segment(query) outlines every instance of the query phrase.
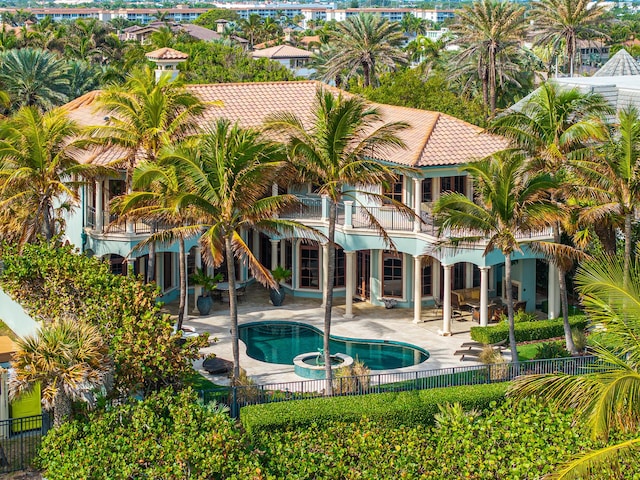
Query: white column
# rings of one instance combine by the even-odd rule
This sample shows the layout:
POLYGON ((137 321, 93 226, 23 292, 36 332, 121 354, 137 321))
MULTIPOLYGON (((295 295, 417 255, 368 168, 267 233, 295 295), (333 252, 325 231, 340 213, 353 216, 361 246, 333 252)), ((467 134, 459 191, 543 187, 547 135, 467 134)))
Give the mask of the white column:
POLYGON ((103 180, 101 179, 95 182, 96 195, 95 202, 95 230, 100 233, 103 232, 104 226, 103 222, 104 220, 103 182, 103 180))
POLYGON ((453 265, 443 265, 444 273, 443 279, 444 283, 443 313, 443 327, 438 333, 443 336, 451 336, 451 316, 452 312, 451 303, 451 274, 453 265))
POLYGON ((281 245, 280 252, 280 265, 284 267, 286 263, 286 240, 282 240, 280 244, 281 245))
POLYGON ((324 222, 328 221, 329 215, 329 197, 326 195, 322 195, 321 200, 321 220, 324 222))
POLYGON ((561 314, 561 309, 560 294, 558 280, 558 268, 550 261, 548 271, 548 318, 551 319, 558 318, 561 314))
MULTIPOLYGON (((201 248, 199 245, 194 248, 195 262, 195 267, 199 269, 203 268, 202 267, 201 254, 201 248)), ((197 309, 197 299, 202 293, 202 286, 194 286, 194 310, 197 309)))
POLYGON ((439 177, 435 177, 433 178, 432 189, 432 202, 434 202, 440 198, 441 182, 441 178, 439 177))
POLYGON ((274 239, 270 239, 271 245, 271 270, 275 270, 278 266, 278 246, 280 242, 279 240, 274 239))
POLYGON ((344 317, 348 319, 353 318, 353 300, 355 289, 355 265, 356 251, 345 251, 346 270, 345 275, 345 313, 344 317))
POLYGON ((422 179, 420 178, 413 178, 414 192, 414 212, 416 216, 414 220, 414 225, 413 232, 419 232, 420 230, 421 198, 422 197, 421 193, 422 179))
POLYGON ((349 229, 353 227, 352 223, 353 221, 353 201, 344 201, 345 217, 344 223, 344 227, 345 229, 349 229))
POLYGON ((465 288, 473 288, 473 264, 467 262, 465 265, 465 288))
POLYGON ((422 307, 422 256, 414 256, 414 271, 413 286, 414 312, 414 316, 413 323, 418 323, 421 321, 422 307))
POLYGON ((329 285, 328 277, 329 261, 329 246, 326 242, 322 244, 322 287, 323 297, 322 306, 324 307, 326 304, 326 298, 327 292, 325 288, 324 289, 325 285, 329 285))
POLYGON ((480 326, 488 326, 488 287, 489 283, 488 280, 490 267, 485 266, 483 267, 479 267, 480 271, 481 280, 480 291, 480 326))

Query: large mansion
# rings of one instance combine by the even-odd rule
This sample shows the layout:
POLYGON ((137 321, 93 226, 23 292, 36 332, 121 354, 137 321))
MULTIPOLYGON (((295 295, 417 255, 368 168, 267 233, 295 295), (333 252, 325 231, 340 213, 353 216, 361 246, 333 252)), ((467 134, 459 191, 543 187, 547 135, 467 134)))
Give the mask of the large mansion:
MULTIPOLYGON (((454 292, 477 292, 478 321, 487 324, 489 299, 504 296, 504 258, 498 250, 484 256, 484 242, 451 248, 446 247, 447 232, 440 236, 431 216, 431 205, 443 192, 454 191, 473 197, 473 182, 459 171, 460 166, 504 148, 506 140, 485 133, 478 127, 441 113, 386 105, 377 105, 386 121, 404 121, 411 127, 400 133, 408 148, 395 150, 378 161, 419 169, 419 178, 402 177, 384 193, 412 208, 418 218, 408 220, 389 205, 373 204, 367 196, 340 204, 336 232, 335 296, 345 298, 347 318, 352 314, 352 301, 357 300, 380 305, 391 299, 400 307, 412 308, 414 321, 421 320, 422 308, 443 300, 443 334, 450 334, 450 320, 457 307, 454 292), (395 251, 383 240, 362 211, 364 203, 387 231, 395 246, 395 251)), ((108 259, 114 272, 123 274, 130 267, 137 274, 144 274, 148 260, 147 252, 131 249, 150 234, 151 226, 143 222, 114 226, 114 216, 109 210, 110 199, 125 192, 124 172, 120 178, 102 178, 84 188, 81 207, 67 221, 67 238, 84 252, 108 259)), ((221 101, 223 106, 209 106, 201 118, 203 125, 223 116, 245 127, 259 127, 268 115, 282 111, 292 112, 310 123, 311 110, 318 88, 331 88, 314 81, 192 85, 187 88, 205 102, 221 101)), ((261 263, 272 269, 279 265, 291 270, 293 275, 286 287, 294 296, 321 297, 327 247, 298 238, 269 236, 257 231, 243 231, 243 237, 261 263)), ((514 255, 512 290, 529 311, 536 309, 547 296, 547 290, 557 292, 554 270, 524 245, 523 251, 514 255)), ((313 184, 273 185, 273 190, 298 194, 305 207, 289 215, 326 233, 328 222, 328 202, 314 191, 313 184)), ((156 280, 166 299, 175 298, 178 286, 178 246, 159 247, 156 256, 156 280)), ((66 104, 70 117, 85 126, 104 123, 105 115, 96 109, 97 91, 66 104)), ((202 263, 196 238, 187 243, 189 270, 202 263)), ((90 157, 92 162, 106 164, 119 158, 120 153, 113 149, 90 157)), ((252 282, 247 266, 239 263, 236 271, 240 282, 252 282)), ((550 239, 550 231, 521 234, 528 240, 550 239)), ((548 299, 549 316, 557 315, 559 306, 557 294, 548 299)))

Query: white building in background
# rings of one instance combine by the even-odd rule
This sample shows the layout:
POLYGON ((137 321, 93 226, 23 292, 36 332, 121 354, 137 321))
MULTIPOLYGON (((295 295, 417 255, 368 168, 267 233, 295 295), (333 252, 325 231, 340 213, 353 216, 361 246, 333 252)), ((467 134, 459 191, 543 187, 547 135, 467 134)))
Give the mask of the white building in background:
POLYGON ((302 49, 289 45, 279 45, 253 51, 252 55, 254 59, 261 58, 266 58, 278 62, 290 70, 295 75, 300 77, 309 78, 316 70, 309 68, 309 63, 314 55, 311 51, 302 49))

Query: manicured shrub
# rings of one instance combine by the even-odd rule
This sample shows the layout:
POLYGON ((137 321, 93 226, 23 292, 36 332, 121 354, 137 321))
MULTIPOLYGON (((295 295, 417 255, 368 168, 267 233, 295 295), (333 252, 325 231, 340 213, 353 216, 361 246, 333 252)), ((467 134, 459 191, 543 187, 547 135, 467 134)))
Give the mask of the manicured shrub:
POLYGON ((91 414, 86 422, 73 421, 49 432, 43 441, 38 462, 48 480, 130 479, 134 478, 165 479, 264 478, 254 473, 259 472, 258 457, 250 454, 244 436, 227 414, 196 403, 193 392, 187 390, 176 396, 170 391, 153 394, 143 401, 130 403, 116 407, 106 412, 91 414))
MULTIPOLYGON (((421 425, 389 426, 374 419, 311 425, 298 429, 256 432, 252 437, 254 451, 262 453, 263 471, 271 478, 285 478, 291 480, 355 478, 362 479, 399 479, 403 478, 444 480, 468 478, 473 479, 537 479, 555 470, 559 464, 584 451, 600 444, 592 441, 581 426, 574 423, 572 414, 555 406, 543 406, 531 399, 517 404, 508 400, 501 405, 493 403, 481 411, 471 413, 460 406, 439 407, 437 415, 438 425, 432 427, 421 425)), ((589 475, 590 479, 622 478, 605 471, 605 475, 589 475)))
POLYGON ((545 359, 564 358, 571 356, 570 352, 565 349, 563 342, 545 342, 538 345, 537 344, 536 353, 533 360, 545 359))
MULTIPOLYGON (((521 322, 515 324, 515 333, 517 342, 541 340, 563 336, 564 332, 562 319, 553 319, 530 322, 521 322)), ((497 325, 482 327, 479 326, 471 327, 471 337, 473 340, 487 344, 492 344, 508 339, 509 329, 507 322, 502 322, 497 325)), ((572 327, 582 329, 586 328, 588 321, 584 315, 577 315, 568 318, 572 327)))
POLYGON ((485 409, 492 402, 502 402, 508 384, 490 384, 401 392, 394 392, 356 396, 321 398, 287 402, 248 406, 241 409, 240 419, 247 432, 267 431, 305 428, 313 424, 318 425, 336 421, 354 422, 366 417, 384 425, 393 426, 422 424, 427 426, 433 422, 433 417, 438 411, 438 405, 444 403, 459 402, 466 408, 485 409))

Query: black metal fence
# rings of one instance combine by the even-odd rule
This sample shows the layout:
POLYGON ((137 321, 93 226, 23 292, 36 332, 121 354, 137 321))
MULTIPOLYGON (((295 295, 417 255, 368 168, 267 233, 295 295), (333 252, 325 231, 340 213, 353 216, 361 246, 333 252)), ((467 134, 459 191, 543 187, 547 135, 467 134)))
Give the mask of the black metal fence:
POLYGON ((50 415, 46 414, 33 416, 0 420, 0 474, 23 470, 30 466, 35 458, 41 443, 42 438, 51 427, 50 415))
MULTIPOLYGON (((485 384, 510 381, 521 375, 561 373, 575 375, 587 373, 603 366, 594 356, 583 356, 566 358, 525 361, 517 363, 506 363, 487 365, 477 365, 411 372, 370 374, 365 376, 337 377, 331 381, 331 396, 361 395, 375 393, 419 390, 457 386, 485 384)), ((329 386, 325 379, 256 385, 239 386, 200 392, 201 399, 206 402, 215 401, 229 406, 233 417, 238 417, 241 406, 324 397, 329 386)))

